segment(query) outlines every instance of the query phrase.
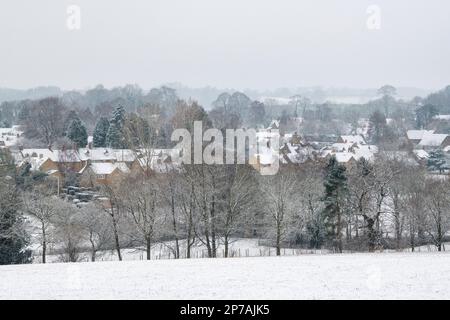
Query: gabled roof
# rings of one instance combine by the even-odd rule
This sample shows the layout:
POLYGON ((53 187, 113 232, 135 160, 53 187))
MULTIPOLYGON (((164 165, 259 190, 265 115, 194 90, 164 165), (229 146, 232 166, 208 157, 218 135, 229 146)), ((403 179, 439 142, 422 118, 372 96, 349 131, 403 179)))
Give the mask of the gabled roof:
POLYGON ((94 162, 97 161, 111 161, 116 160, 116 156, 114 150, 110 148, 94 148, 90 149, 86 148, 83 148, 79 149, 80 158, 84 161, 85 161, 89 160, 94 162))
POLYGON ((440 134, 429 133, 425 134, 419 143, 420 146, 432 146, 437 147, 441 145, 448 136, 447 134, 440 134))
POLYGON ((407 132, 407 136, 409 140, 420 140, 427 134, 433 134, 434 132, 434 130, 408 130, 407 132))
POLYGON ((90 168, 95 174, 100 175, 108 175, 117 170, 117 166, 111 163, 106 163, 91 163, 90 168))
POLYGON ((24 160, 28 158, 49 159, 55 162, 80 162, 81 160, 77 150, 69 149, 63 151, 61 150, 53 150, 41 148, 42 149, 24 149, 20 152, 16 154, 16 155, 24 160))

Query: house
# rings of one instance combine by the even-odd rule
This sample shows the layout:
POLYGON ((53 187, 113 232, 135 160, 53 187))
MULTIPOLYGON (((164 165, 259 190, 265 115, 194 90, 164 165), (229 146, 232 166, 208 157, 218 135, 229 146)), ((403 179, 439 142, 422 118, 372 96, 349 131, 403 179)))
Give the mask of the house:
POLYGON ((93 163, 98 162, 105 162, 114 163, 116 160, 116 155, 113 149, 109 148, 82 148, 78 150, 78 152, 81 160, 84 161, 89 161, 93 163))
POLYGON ((442 121, 450 121, 450 115, 438 115, 434 116, 434 119, 442 121))
POLYGON ((450 135, 444 134, 437 134, 431 133, 433 134, 425 134, 422 139, 418 144, 419 147, 426 148, 444 148, 450 146, 450 135))
POLYGON ((350 143, 355 144, 365 145, 366 143, 362 135, 342 135, 344 136, 340 136, 337 141, 339 143, 350 143))
POLYGON ((422 140, 425 135, 432 134, 434 133, 434 130, 408 130, 407 133, 407 138, 412 144, 416 145, 422 140))
POLYGON ((69 149, 63 150, 41 149, 23 149, 13 153, 17 166, 21 167, 26 164, 31 164, 31 170, 36 171, 38 170, 46 173, 53 170, 63 172, 67 171, 78 172, 83 168, 84 164, 79 155, 78 150, 69 149))
POLYGON ((336 143, 332 145, 321 150, 320 156, 324 158, 330 158, 331 156, 335 156, 337 161, 346 165, 349 166, 355 163, 362 158, 363 158, 369 161, 373 161, 376 153, 378 152, 378 147, 374 145, 359 144, 354 142, 347 142, 345 143, 336 143))
POLYGON ((301 164, 306 162, 309 160, 314 160, 317 152, 315 150, 311 145, 307 144, 301 145, 303 144, 296 144, 290 142, 284 143, 280 150, 280 162, 283 164, 301 164))
POLYGON ((130 170, 126 164, 122 162, 115 163, 115 164, 109 162, 99 163, 97 162, 88 164, 80 173, 81 174, 80 183, 81 187, 93 187, 101 185, 117 185, 124 176, 130 172, 130 170))

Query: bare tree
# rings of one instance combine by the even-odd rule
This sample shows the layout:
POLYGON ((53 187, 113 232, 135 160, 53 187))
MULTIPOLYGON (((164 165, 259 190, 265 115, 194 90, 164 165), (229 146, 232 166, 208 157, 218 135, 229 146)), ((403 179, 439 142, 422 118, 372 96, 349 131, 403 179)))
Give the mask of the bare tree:
POLYGON ((406 177, 404 185, 405 187, 403 199, 406 210, 406 223, 408 228, 409 242, 412 251, 414 251, 416 246, 421 242, 421 235, 424 223, 425 211, 425 203, 424 199, 426 186, 425 183, 425 176, 422 170, 411 171, 406 177))
POLYGON ((266 213, 267 215, 269 232, 275 235, 276 254, 280 256, 282 242, 287 234, 289 225, 296 209, 296 181, 295 176, 286 169, 273 176, 261 176, 261 189, 265 202, 266 213))
POLYGON ((168 209, 168 217, 170 226, 169 229, 170 236, 174 239, 175 243, 174 247, 169 246, 172 250, 176 259, 180 258, 180 246, 179 207, 176 203, 178 199, 177 198, 181 191, 180 189, 181 187, 179 183, 181 178, 181 177, 178 171, 170 165, 166 165, 166 169, 165 172, 157 177, 161 196, 164 200, 164 204, 168 209))
POLYGON ((79 261, 82 248, 83 237, 82 228, 80 221, 80 210, 73 204, 59 198, 54 201, 55 207, 55 214, 52 219, 52 223, 54 227, 54 231, 55 241, 58 245, 61 251, 60 260, 64 262, 75 262, 79 261))
POLYGON ((208 257, 213 258, 217 257, 218 239, 218 205, 221 191, 219 180, 222 178, 221 173, 221 166, 216 166, 201 164, 197 165, 190 165, 188 169, 185 172, 185 177, 193 187, 193 198, 198 214, 197 226, 194 230, 196 237, 207 249, 208 257))
POLYGON ((191 258, 191 249, 195 243, 196 237, 197 216, 195 198, 195 192, 193 180, 190 179, 190 173, 189 175, 190 166, 183 166, 181 173, 181 180, 179 184, 180 187, 178 189, 179 193, 177 197, 177 202, 181 212, 181 221, 180 223, 183 228, 186 239, 186 258, 191 258))
POLYGON ((113 243, 113 239, 111 227, 102 211, 104 210, 97 204, 89 204, 80 208, 79 219, 79 223, 83 232, 84 236, 88 241, 90 245, 91 255, 91 260, 92 262, 96 261, 96 258, 99 251, 106 250, 113 243))
POLYGON ((153 177, 143 177, 145 178, 129 179, 125 180, 122 185, 121 191, 124 209, 131 218, 146 248, 147 260, 151 260, 151 247, 152 247, 155 235, 162 223, 161 200, 161 195, 158 187, 157 180, 153 177))
POLYGON ((58 199, 52 196, 46 196, 36 190, 24 193, 22 199, 23 204, 24 212, 31 217, 37 222, 39 233, 39 237, 42 249, 42 263, 46 263, 46 259, 47 249, 50 239, 50 234, 52 230, 52 222, 54 218, 57 213, 58 203, 58 199))
POLYGON ((63 136, 64 126, 63 120, 65 117, 66 109, 59 98, 55 97, 49 97, 36 101, 31 108, 30 113, 25 122, 25 133, 28 138, 38 138, 50 146, 57 138, 63 136))
MULTIPOLYGON (((122 261, 121 247, 120 243, 119 232, 119 223, 121 215, 122 201, 120 191, 118 187, 114 186, 104 185, 102 188, 102 193, 107 197, 108 201, 106 206, 104 206, 104 210, 108 215, 110 219, 111 224, 114 238, 115 249, 117 253, 119 261, 122 261)), ((117 184, 120 186, 120 183, 117 184)))
POLYGON ((226 172, 225 185, 225 191, 223 194, 223 211, 221 215, 220 222, 224 240, 224 256, 228 257, 231 238, 237 231, 241 231, 249 226, 249 221, 251 218, 251 212, 256 208, 257 182, 255 176, 255 171, 249 167, 244 165, 228 165, 223 168, 226 172))
POLYGON ((367 233, 369 251, 373 251, 380 245, 381 231, 381 222, 380 218, 383 214, 387 213, 386 208, 386 202, 390 191, 389 187, 395 176, 398 172, 391 167, 387 165, 383 159, 379 159, 374 163, 370 163, 366 160, 363 157, 350 172, 349 177, 350 200, 355 213, 363 218, 364 222, 364 227, 367 233))
POLYGON ((450 230, 450 183, 446 180, 428 179, 426 186, 426 195, 425 199, 427 212, 426 217, 426 229, 438 251, 442 251, 443 243, 445 234, 450 230))

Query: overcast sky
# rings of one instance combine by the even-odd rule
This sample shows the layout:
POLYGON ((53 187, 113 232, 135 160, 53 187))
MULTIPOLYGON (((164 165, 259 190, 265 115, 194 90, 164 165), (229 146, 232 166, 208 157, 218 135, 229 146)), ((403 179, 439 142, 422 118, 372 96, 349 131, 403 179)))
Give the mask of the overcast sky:
POLYGON ((108 87, 132 83, 136 83, 147 89, 168 82, 179 82, 194 87, 207 86, 262 89, 318 85, 340 87, 378 87, 385 83, 401 86, 411 86, 432 89, 440 88, 450 84, 450 0, 343 0, 123 0, 0 0, 0 87, 25 88, 41 85, 56 85, 66 89, 82 89, 101 83, 108 87), (81 8, 81 30, 71 31, 66 26, 67 8, 72 3, 81 8), (369 30, 366 23, 369 16, 366 11, 371 4, 377 4, 381 10, 380 30, 369 30))

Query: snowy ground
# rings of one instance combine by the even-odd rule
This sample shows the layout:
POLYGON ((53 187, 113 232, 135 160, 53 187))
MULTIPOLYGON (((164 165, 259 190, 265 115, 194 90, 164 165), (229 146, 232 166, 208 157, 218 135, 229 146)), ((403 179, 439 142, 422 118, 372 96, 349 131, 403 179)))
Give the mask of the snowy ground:
POLYGON ((0 299, 256 299, 430 299, 450 299, 450 253, 422 253, 389 253, 326 255, 315 255, 219 259, 205 259, 107 262, 65 264, 47 264, 0 266, 0 299))

